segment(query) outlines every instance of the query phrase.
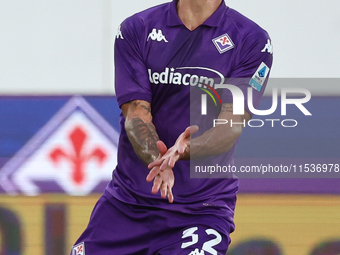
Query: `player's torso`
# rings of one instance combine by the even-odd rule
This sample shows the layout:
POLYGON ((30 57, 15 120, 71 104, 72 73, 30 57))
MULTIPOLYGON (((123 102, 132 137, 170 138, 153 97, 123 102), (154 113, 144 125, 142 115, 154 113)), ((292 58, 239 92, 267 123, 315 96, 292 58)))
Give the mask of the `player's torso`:
POLYGON ((227 24, 217 27, 200 26, 192 31, 188 30, 184 25, 173 27, 166 26, 156 23, 146 28, 148 34, 144 43, 143 55, 153 91, 162 90, 166 86, 177 87, 180 91, 189 87, 202 87, 202 84, 208 84, 213 87, 214 84, 212 79, 228 77, 231 73, 235 66, 236 54, 237 56, 236 46, 232 38, 234 33, 232 24, 228 28, 227 24))
MULTIPOLYGON (((172 3, 162 9, 163 14, 161 15, 156 11, 145 20, 143 30, 141 34, 140 51, 147 70, 152 94, 152 106, 155 125, 159 130, 163 130, 166 134, 170 123, 177 123, 173 128, 178 129, 170 134, 171 137, 159 137, 169 141, 169 146, 185 128, 190 125, 189 115, 193 113, 192 100, 190 100, 190 93, 192 98, 193 92, 200 91, 199 88, 206 88, 205 85, 213 86, 217 83, 224 83, 227 77, 231 75, 239 58, 239 52, 238 48, 241 47, 242 37, 232 21, 227 15, 228 7, 221 8, 215 13, 212 21, 207 25, 204 24, 191 31, 179 21, 169 21, 169 15, 178 15, 173 13, 172 3), (167 116, 165 122, 163 116, 167 116)), ((220 109, 216 109, 217 115, 220 109)), ((178 16, 171 19, 178 19, 178 16)))
MULTIPOLYGON (((122 34, 118 34, 117 38, 123 42, 127 39, 134 48, 129 48, 129 54, 138 54, 138 65, 143 67, 143 84, 139 85, 152 93, 151 100, 151 106, 153 121, 160 139, 169 147, 173 145, 177 138, 191 123, 192 111, 191 102, 193 91, 203 92, 198 88, 204 88, 204 84, 214 88, 215 82, 224 83, 227 77, 233 77, 233 72, 244 56, 245 50, 244 41, 253 25, 222 3, 218 10, 202 25, 192 31, 188 30, 178 18, 174 2, 150 9, 134 16, 124 23, 122 34), (125 30, 130 34, 124 34, 125 30)), ((223 182, 211 179, 190 179, 189 162, 180 160, 173 169, 176 173, 176 184, 173 190, 177 200, 184 204, 188 202, 196 201, 213 196, 217 200, 223 201, 223 207, 226 199, 231 203, 228 207, 233 209, 234 201, 234 196, 237 189, 237 181, 230 179, 223 182), (231 196, 230 200, 227 195, 231 196)), ((141 182, 145 177, 142 171, 135 172, 128 168, 132 163, 125 159, 128 152, 122 146, 129 147, 125 136, 121 141, 119 171, 120 175, 116 174, 116 180, 120 179, 124 182, 125 190, 130 190, 133 195, 124 201, 130 201, 136 196, 157 198, 150 195, 150 187, 141 182)), ((232 162, 232 156, 227 156, 223 162, 224 166, 232 162)), ((215 110, 216 117, 219 112, 219 108, 207 107, 215 110)), ((195 114, 200 114, 200 109, 195 108, 195 114)), ((215 117, 209 115, 209 119, 215 117)), ((142 72, 138 68, 138 73, 142 72)), ((232 155, 233 151, 228 154, 232 155)), ((132 157, 136 157, 133 153, 132 157)), ((134 162, 138 162, 137 158, 134 162)))

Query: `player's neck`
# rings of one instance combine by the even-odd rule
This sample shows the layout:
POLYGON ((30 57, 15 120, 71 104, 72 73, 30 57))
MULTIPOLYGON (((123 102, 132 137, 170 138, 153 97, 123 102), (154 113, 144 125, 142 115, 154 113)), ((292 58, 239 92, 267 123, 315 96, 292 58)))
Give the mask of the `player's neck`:
POLYGON ((221 4, 222 0, 179 0, 177 5, 177 9, 178 15, 181 20, 186 27, 190 30, 192 31, 200 25, 206 20, 216 11, 220 4, 221 4))

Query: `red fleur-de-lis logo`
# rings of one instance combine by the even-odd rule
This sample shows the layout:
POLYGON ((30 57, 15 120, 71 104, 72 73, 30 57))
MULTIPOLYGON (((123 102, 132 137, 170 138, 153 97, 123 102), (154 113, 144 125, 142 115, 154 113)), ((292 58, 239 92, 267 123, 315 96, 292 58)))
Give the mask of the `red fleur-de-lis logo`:
POLYGON ((229 43, 229 41, 227 37, 224 37, 220 39, 220 40, 222 44, 222 45, 226 45, 224 44, 229 43))
POLYGON ((73 147, 74 153, 70 154, 66 153, 62 148, 58 147, 53 150, 49 155, 53 162, 58 163, 62 159, 69 161, 73 165, 72 178, 76 185, 80 185, 84 182, 85 176, 84 165, 89 161, 93 159, 97 160, 100 165, 106 160, 107 155, 103 149, 99 147, 94 148, 89 154, 84 154, 84 148, 87 139, 87 135, 83 128, 77 125, 72 131, 69 136, 73 147))
POLYGON ((77 249, 77 254, 79 254, 83 252, 83 246, 79 246, 77 249))

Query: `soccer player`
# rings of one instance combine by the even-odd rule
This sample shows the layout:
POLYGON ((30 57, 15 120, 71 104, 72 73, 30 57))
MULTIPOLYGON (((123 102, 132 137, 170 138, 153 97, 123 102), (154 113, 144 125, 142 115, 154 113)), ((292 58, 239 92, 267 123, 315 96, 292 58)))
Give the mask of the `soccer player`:
POLYGON ((87 228, 72 248, 72 255, 109 255, 146 254, 179 255, 226 254, 230 241, 229 234, 235 230, 233 220, 238 186, 238 178, 190 178, 190 168, 196 164, 207 163, 229 166, 234 164, 234 152, 243 128, 252 115, 246 102, 250 87, 254 108, 258 107, 266 85, 272 62, 272 45, 267 33, 256 24, 229 7, 221 0, 175 0, 138 13, 126 19, 120 26, 115 43, 115 82, 117 99, 122 112, 120 119, 121 132, 119 140, 118 163, 111 181, 93 211, 87 228), (245 109, 242 114, 233 114, 234 104, 241 98, 235 90, 244 95, 245 100, 240 103, 245 109), (213 119, 220 119, 239 124, 231 125, 213 125, 213 119), (221 84, 231 84, 236 94, 232 95, 231 89, 219 88, 221 84), (217 98, 220 105, 212 103, 213 99, 204 97, 207 92, 217 98))

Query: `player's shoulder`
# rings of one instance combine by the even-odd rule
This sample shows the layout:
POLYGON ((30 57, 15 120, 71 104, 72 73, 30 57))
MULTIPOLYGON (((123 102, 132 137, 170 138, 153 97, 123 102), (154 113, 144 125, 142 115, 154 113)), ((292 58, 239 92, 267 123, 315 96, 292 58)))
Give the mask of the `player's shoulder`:
POLYGON ((136 29, 149 26, 157 22, 157 23, 161 21, 166 16, 165 13, 169 10, 170 6, 170 3, 165 3, 158 5, 144 10, 133 15, 127 18, 122 22, 121 26, 126 28, 127 29, 133 27, 136 29))
POLYGON ((244 38, 250 38, 248 37, 259 38, 269 38, 268 32, 251 19, 245 16, 239 12, 229 7, 226 13, 229 20, 234 26, 234 27, 238 32, 238 34, 244 38))

